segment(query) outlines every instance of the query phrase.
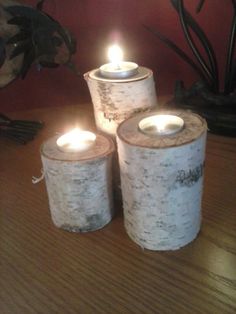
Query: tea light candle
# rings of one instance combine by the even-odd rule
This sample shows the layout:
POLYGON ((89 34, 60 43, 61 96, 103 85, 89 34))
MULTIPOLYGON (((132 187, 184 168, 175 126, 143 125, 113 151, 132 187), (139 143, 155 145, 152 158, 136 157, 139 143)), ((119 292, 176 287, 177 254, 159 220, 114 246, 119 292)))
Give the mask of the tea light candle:
POLYGON ((142 119, 139 123, 139 129, 144 133, 148 135, 155 136, 171 135, 181 131, 184 126, 184 120, 181 118, 177 116, 171 115, 167 115, 157 114, 159 115, 155 115, 142 119))
POLYGON ((197 235, 200 229, 201 221, 201 203, 207 127, 205 120, 193 113, 182 111, 166 111, 162 112, 140 114, 130 118, 120 124, 117 130, 117 140, 121 179, 121 184, 123 200, 125 228, 131 239, 143 248, 154 250, 175 250, 191 242, 197 235))
POLYGON ((119 46, 118 45, 114 45, 108 49, 108 55, 110 62, 110 63, 101 66, 100 69, 100 73, 103 77, 113 79, 118 79, 127 78, 135 75, 138 71, 138 66, 136 63, 132 62, 128 62, 122 61, 123 57, 123 52, 119 46))
POLYGON ((107 224, 112 218, 113 212, 112 187, 111 177, 112 155, 114 151, 114 145, 112 140, 102 135, 76 129, 60 137, 54 137, 45 142, 41 148, 41 156, 45 178, 49 201, 49 205, 53 222, 56 226, 69 231, 80 232, 93 231, 101 228, 107 224))
POLYGON ((94 133, 87 131, 80 130, 79 128, 76 128, 71 131, 63 135, 57 139, 57 145, 61 151, 68 152, 78 152, 89 149, 90 147, 94 145, 96 139, 96 135, 94 133))

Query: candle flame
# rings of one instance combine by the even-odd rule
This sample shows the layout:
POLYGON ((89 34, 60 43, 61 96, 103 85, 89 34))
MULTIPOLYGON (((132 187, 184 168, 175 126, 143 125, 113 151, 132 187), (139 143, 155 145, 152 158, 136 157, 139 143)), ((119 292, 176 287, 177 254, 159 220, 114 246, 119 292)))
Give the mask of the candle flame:
POLYGON ((93 145, 96 138, 96 136, 94 133, 87 131, 80 130, 79 128, 74 128, 74 129, 58 138, 57 143, 58 147, 65 151, 82 151, 89 148, 92 144, 93 145))
POLYGON ((121 48, 117 45, 115 45, 111 46, 108 50, 108 57, 111 63, 118 64, 123 60, 123 52, 121 48))
POLYGON ((169 122, 169 117, 164 115, 160 115, 160 116, 157 117, 157 115, 153 120, 153 122, 155 126, 158 131, 159 132, 163 132, 168 124, 169 122))

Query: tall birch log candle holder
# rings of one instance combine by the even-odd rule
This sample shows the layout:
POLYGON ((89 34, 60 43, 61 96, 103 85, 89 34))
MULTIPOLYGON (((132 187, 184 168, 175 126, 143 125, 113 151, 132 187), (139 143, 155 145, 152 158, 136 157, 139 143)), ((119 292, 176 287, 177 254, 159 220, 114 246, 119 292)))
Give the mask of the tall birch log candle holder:
POLYGON ((194 240, 200 230, 201 220, 201 203, 203 184, 203 174, 207 128, 205 120, 193 113, 182 111, 164 111, 137 115, 126 120, 117 128, 117 140, 121 177, 121 184, 123 200, 125 228, 131 239, 143 248, 154 250, 176 250, 194 240))
POLYGON ((109 56, 111 63, 103 65, 98 69, 93 70, 85 74, 84 77, 88 85, 93 105, 96 125, 99 130, 111 136, 115 137, 117 128, 120 123, 129 117, 137 113, 149 110, 157 105, 157 100, 153 76, 153 72, 149 69, 145 67, 140 67, 135 63, 122 61, 122 52, 118 46, 112 46, 109 51, 109 56))
POLYGON ((97 230, 109 223, 113 215, 113 208, 111 174, 112 155, 114 151, 114 144, 112 140, 104 135, 83 131, 74 130, 59 138, 55 136, 42 144, 41 151, 41 156, 47 189, 52 220, 57 227, 74 232, 84 232, 97 230), (75 141, 79 138, 79 142, 75 141))
MULTIPOLYGON (((122 61, 122 52, 119 47, 115 45, 110 48, 108 53, 111 63, 103 65, 98 69, 93 70, 85 74, 84 77, 88 85, 93 105, 96 126, 98 130, 112 137, 115 143, 116 130, 119 124, 126 119, 140 112, 150 111, 152 109, 157 106, 157 101, 155 85, 153 77, 153 72, 149 69, 145 67, 140 67, 135 63, 122 61)), ((114 187, 115 196, 117 199, 121 198, 120 187, 120 177, 118 159, 116 152, 114 155, 113 169, 114 187)))

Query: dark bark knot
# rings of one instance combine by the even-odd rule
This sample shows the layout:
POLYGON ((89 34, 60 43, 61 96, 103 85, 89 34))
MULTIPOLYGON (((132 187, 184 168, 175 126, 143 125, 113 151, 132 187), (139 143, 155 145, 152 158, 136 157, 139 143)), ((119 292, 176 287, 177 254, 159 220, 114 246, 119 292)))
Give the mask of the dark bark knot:
POLYGON ((203 175, 203 170, 204 166, 205 165, 201 164, 196 167, 192 169, 186 170, 179 170, 177 174, 176 183, 178 183, 182 186, 192 187, 203 175))

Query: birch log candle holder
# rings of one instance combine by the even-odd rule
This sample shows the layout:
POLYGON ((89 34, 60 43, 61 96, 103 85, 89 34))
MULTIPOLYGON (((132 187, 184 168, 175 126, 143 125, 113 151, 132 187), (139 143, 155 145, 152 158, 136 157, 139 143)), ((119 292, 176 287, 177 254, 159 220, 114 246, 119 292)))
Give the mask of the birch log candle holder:
MULTIPOLYGON (((122 57, 122 52, 118 46, 112 46, 109 50, 109 58, 112 62, 102 66, 98 69, 93 70, 85 74, 84 77, 87 82, 89 89, 94 109, 95 122, 98 130, 112 137, 115 143, 116 130, 119 124, 129 117, 141 112, 148 111, 157 106, 157 100, 154 80, 152 71, 145 67, 139 67, 136 63, 121 61, 122 57)), ((118 159, 117 153, 114 154, 113 171, 113 176, 114 194, 116 199, 121 199, 120 184, 120 177, 118 159)))
POLYGON ((128 78, 124 78, 116 79, 106 78, 102 76, 99 69, 92 70, 84 75, 88 85, 94 109, 94 113, 96 125, 99 130, 111 136, 115 137, 118 125, 127 118, 137 113, 149 110, 156 106, 157 106, 157 101, 153 76, 153 72, 149 69, 144 67, 139 67, 136 74, 128 78))
MULTIPOLYGON (((87 73, 84 76, 87 82, 92 100, 94 111, 95 121, 97 129, 113 138, 114 142, 117 128, 119 124, 127 118, 137 113, 150 110, 157 106, 157 101, 152 70, 144 67, 139 67, 137 74, 131 77, 118 79, 112 79, 101 76, 99 69, 94 70, 87 73)), ((113 171, 113 176, 114 194, 116 199, 121 199, 120 184, 120 176, 117 152, 114 154, 113 171)))
POLYGON ((131 239, 143 248, 154 250, 175 250, 191 242, 197 235, 200 229, 201 221, 201 204, 203 181, 203 174, 207 128, 205 120, 193 113, 181 111, 164 111, 137 115, 126 120, 117 129, 117 139, 121 178, 121 184, 123 200, 125 228, 131 239))
POLYGON ((123 55, 122 51, 116 44, 108 50, 108 56, 111 62, 102 66, 98 69, 93 70, 85 74, 84 77, 88 85, 94 108, 94 112, 96 125, 99 130, 115 137, 118 125, 127 118, 139 112, 146 111, 156 106, 157 102, 153 73, 150 69, 143 67, 139 67, 135 62, 130 62, 122 61, 123 55))
POLYGON ((78 232, 94 231, 103 227, 112 219, 113 211, 111 172, 112 154, 114 150, 114 146, 113 141, 105 136, 88 132, 83 132, 82 136, 73 131, 59 138, 54 137, 45 142, 41 148, 41 156, 47 189, 52 220, 56 226, 69 231, 78 232), (68 141, 68 134, 77 138, 80 137, 79 145, 71 145, 68 141))

